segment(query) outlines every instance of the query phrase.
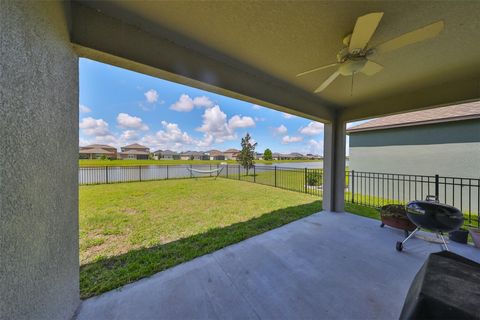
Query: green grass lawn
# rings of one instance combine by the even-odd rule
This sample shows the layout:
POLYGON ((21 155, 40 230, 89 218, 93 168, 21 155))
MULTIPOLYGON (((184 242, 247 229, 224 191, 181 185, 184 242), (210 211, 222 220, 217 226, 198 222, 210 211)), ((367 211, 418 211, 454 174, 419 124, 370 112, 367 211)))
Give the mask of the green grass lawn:
MULTIPOLYGON (((320 195, 321 193, 321 189, 305 188, 306 184, 305 173, 303 169, 279 170, 275 172, 272 167, 272 170, 262 172, 257 170, 255 175, 251 169, 248 175, 242 173, 240 176, 240 180, 245 181, 254 182, 265 185, 274 186, 292 191, 305 192, 305 189, 309 194, 320 195)), ((314 175, 318 178, 313 182, 312 186, 321 186, 322 182, 322 169, 308 169, 307 176, 314 175)), ((228 173, 228 177, 232 179, 238 179, 237 169, 232 167, 228 173)), ((221 173, 226 176, 226 171, 221 173)))
MULTIPOLYGON (((79 165, 82 167, 107 166, 118 166, 161 165, 201 165, 199 164, 208 165, 214 165, 222 163, 234 164, 238 164, 238 162, 233 160, 105 160, 95 159, 93 160, 79 160, 79 165)), ((319 162, 322 160, 278 160, 274 161, 256 160, 255 163, 260 165, 263 164, 283 163, 292 162, 319 162)))
POLYGON ((80 186, 80 287, 82 299, 113 289, 234 243, 238 242, 321 210, 321 203, 318 197, 235 180, 206 178, 196 180, 186 179, 104 185, 80 186))

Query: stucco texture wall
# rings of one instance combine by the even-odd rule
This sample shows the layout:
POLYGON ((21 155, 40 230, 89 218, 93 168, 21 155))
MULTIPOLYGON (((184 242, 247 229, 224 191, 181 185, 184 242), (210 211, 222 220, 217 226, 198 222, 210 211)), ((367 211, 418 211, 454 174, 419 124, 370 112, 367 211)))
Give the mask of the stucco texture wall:
POLYGON ((369 131, 350 134, 350 169, 358 171, 371 172, 400 173, 423 175, 435 175, 474 178, 480 178, 480 119, 401 128, 369 131))
POLYGON ((448 144, 396 146, 368 147, 356 147, 350 148, 350 169, 355 171, 372 172, 396 173, 425 175, 433 175, 438 174, 441 176, 475 178, 480 178, 480 143, 464 143, 462 144, 448 144))
POLYGON ((0 258, 0 319, 70 319, 79 303, 78 220, 77 158, 78 148, 78 59, 69 42, 67 16, 68 8, 59 2, 21 1, 0 1, 0 258))

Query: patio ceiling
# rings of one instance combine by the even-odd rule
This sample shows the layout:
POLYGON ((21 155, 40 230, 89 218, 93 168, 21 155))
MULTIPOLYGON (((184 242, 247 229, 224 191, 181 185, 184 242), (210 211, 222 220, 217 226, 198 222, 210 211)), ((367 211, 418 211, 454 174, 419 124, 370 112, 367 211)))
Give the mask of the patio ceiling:
POLYGON ((72 41, 82 55, 253 102, 320 120, 330 120, 341 113, 343 119, 350 120, 450 103, 480 99, 480 46, 477 41, 480 37, 480 2, 396 2, 386 1, 364 2, 187 2, 80 1, 73 4, 72 41), (335 62, 337 53, 342 47, 342 38, 352 31, 357 17, 373 11, 381 11, 385 13, 371 43, 374 46, 399 35, 439 20, 445 20, 445 29, 438 37, 378 56, 372 59, 385 67, 382 71, 370 77, 360 74, 355 77, 353 95, 350 94, 350 77, 340 77, 319 95, 312 92, 334 71, 330 68, 297 79, 296 74, 308 69, 335 62), (148 34, 149 41, 132 38, 133 33, 139 39, 139 34, 148 34), (178 48, 189 51, 191 55, 178 55, 178 48), (149 52, 161 53, 149 60, 149 52), (167 40, 168 45, 151 43, 167 40), (202 64, 204 68, 194 70, 196 64, 202 64), (88 10, 83 5, 102 11, 88 10), (129 44, 138 47, 134 50, 128 48, 129 44), (142 67, 135 63, 155 68, 142 67))

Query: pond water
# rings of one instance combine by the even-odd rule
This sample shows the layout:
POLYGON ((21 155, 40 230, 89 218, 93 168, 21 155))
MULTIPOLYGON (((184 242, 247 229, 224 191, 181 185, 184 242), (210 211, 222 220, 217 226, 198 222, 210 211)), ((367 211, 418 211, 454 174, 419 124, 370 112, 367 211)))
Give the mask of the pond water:
MULTIPOLYGON (((288 162, 284 163, 264 164, 258 164, 258 166, 273 166, 289 168, 305 168, 312 169, 323 168, 323 160, 318 160, 320 161, 308 162, 288 162)), ((346 161, 346 166, 348 167, 349 165, 348 158, 346 161)))
MULTIPOLYGON (((211 165, 179 165, 157 166, 140 166, 108 167, 83 167, 79 168, 79 184, 113 183, 118 182, 136 181, 194 177, 198 174, 189 170, 190 167, 199 170, 211 170, 219 167, 223 167, 221 175, 239 171, 243 173, 244 169, 240 168, 238 164, 229 164, 229 166, 213 164, 211 165)), ((291 162, 268 164, 260 164, 256 165, 257 172, 271 171, 275 165, 280 171, 283 167, 287 170, 298 169, 319 169, 323 168, 323 161, 316 161, 314 162, 291 162)), ((215 176, 215 171, 208 175, 215 176)))
POLYGON ((312 169, 323 168, 323 162, 324 161, 320 160, 319 161, 311 162, 289 162, 281 163, 264 164, 262 163, 257 165, 260 166, 274 166, 288 168, 305 168, 312 169))

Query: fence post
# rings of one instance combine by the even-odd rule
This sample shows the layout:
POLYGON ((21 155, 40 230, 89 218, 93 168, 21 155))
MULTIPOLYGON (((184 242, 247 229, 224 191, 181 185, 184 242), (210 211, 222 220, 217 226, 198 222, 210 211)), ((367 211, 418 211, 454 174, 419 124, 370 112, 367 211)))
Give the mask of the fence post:
POLYGON ((209 165, 210 171, 209 175, 211 178, 212 174, 211 172, 212 168, 211 164, 210 163, 209 165))
POLYGON ((192 166, 190 163, 190 171, 189 169, 190 174, 190 178, 194 177, 192 176, 192 172, 191 168, 192 170, 192 166))
POLYGON ((142 181, 142 173, 141 175, 142 171, 142 166, 139 166, 139 180, 142 181))
POLYGON ((354 170, 352 170, 351 173, 351 184, 352 186, 351 193, 352 191, 351 200, 352 198, 351 202, 354 203, 355 203, 355 179, 354 170))
POLYGON ((240 180, 240 165, 238 165, 238 180, 240 180))
POLYGON ((435 197, 438 202, 439 200, 439 176, 437 173, 435 176, 435 197))
POLYGON ((277 166, 274 166, 274 186, 277 187, 277 166))
POLYGON ((227 179, 229 177, 228 170, 229 167, 227 162, 226 169, 226 177, 227 179))
POLYGON ((254 183, 256 183, 256 168, 254 164, 253 168, 254 174, 253 173, 254 179, 254 183))
POLYGON ((308 193, 307 182, 307 169, 305 166, 304 173, 304 192, 307 193, 308 193))
POLYGON ((169 177, 169 167, 167 163, 166 168, 166 178, 168 181, 169 177))
POLYGON ((105 166, 105 176, 106 184, 110 183, 109 182, 108 175, 108 166, 105 166))

